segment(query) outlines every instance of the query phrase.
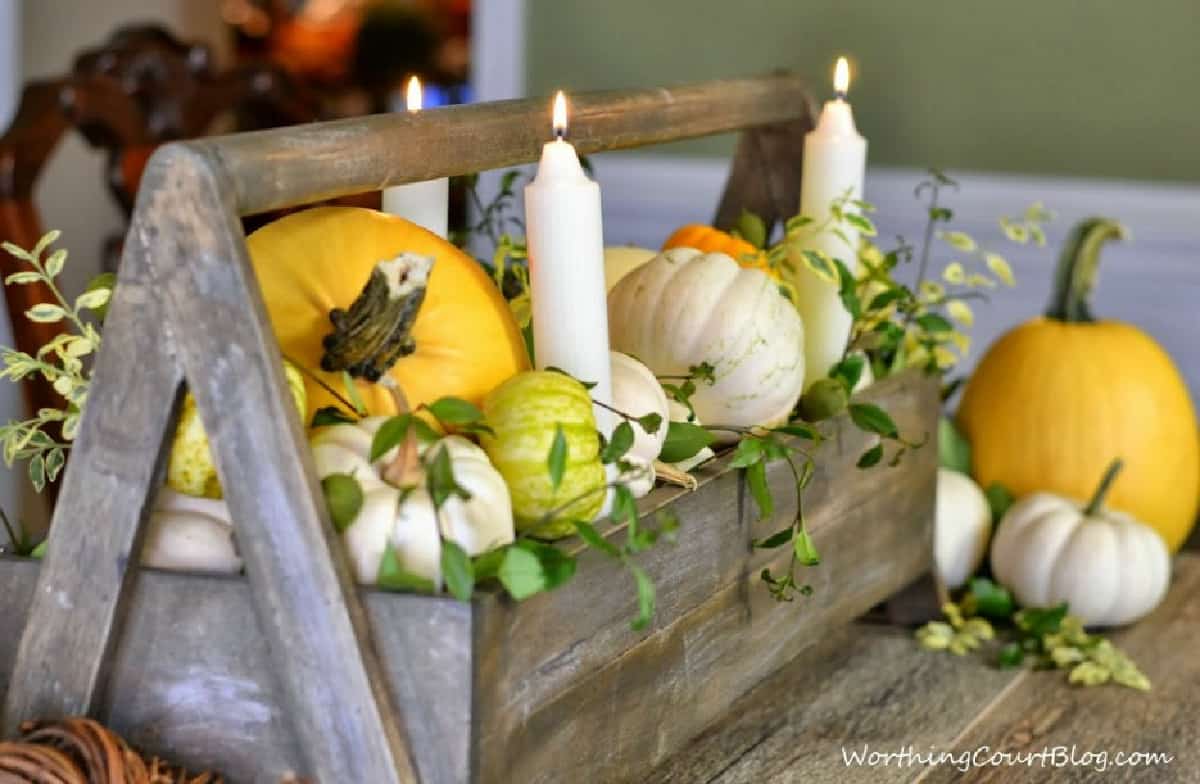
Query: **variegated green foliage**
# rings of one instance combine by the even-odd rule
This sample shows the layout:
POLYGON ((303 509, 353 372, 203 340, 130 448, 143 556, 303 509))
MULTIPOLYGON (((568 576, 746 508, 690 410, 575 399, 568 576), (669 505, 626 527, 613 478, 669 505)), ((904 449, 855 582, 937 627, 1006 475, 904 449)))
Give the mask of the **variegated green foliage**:
MULTIPOLYGON (((862 238, 874 237, 877 232, 875 225, 867 215, 875 210, 872 205, 864 201, 852 198, 849 190, 831 202, 828 216, 820 223, 805 215, 795 215, 784 223, 783 235, 778 242, 766 248, 768 267, 781 273, 781 292, 791 300, 796 301, 795 293, 792 289, 796 263, 802 264, 814 273, 818 278, 838 286, 844 295, 855 278, 845 261, 809 247, 811 236, 827 233, 838 237, 846 247, 854 247, 846 230, 857 231, 862 238)), ((733 234, 746 238, 750 233, 747 228, 763 224, 761 218, 745 212, 733 234)), ((758 236, 766 237, 765 229, 758 232, 758 236)))
POLYGON ((0 436, 5 464, 11 466, 17 461, 27 461, 30 480, 39 492, 60 473, 65 462, 65 452, 75 437, 90 385, 91 371, 86 358, 100 348, 100 332, 90 319, 103 317, 112 293, 112 276, 105 276, 92 283, 86 291, 71 301, 64 296, 57 283, 68 256, 66 249, 59 249, 42 258, 59 236, 59 231, 50 231, 29 252, 7 242, 1 247, 31 268, 10 274, 4 281, 5 285, 44 284, 56 301, 36 305, 23 314, 31 321, 42 323, 67 322, 70 331, 58 335, 32 355, 7 347, 0 347, 0 377, 16 382, 40 374, 66 401, 64 408, 42 408, 31 418, 0 425, 0 436))
POLYGON ((1111 683, 1142 691, 1150 690, 1151 682, 1130 657, 1100 635, 1087 633, 1078 617, 1070 615, 1066 603, 1050 608, 1017 609, 1008 591, 987 578, 974 578, 958 603, 948 602, 941 607, 945 621, 931 621, 916 631, 916 640, 924 649, 947 651, 960 657, 981 649, 995 657, 996 664, 1002 668, 1029 666, 1041 670, 1056 669, 1066 671, 1069 684, 1087 687, 1111 683))
MULTIPOLYGON (((933 169, 928 180, 917 185, 914 195, 923 200, 927 218, 923 239, 919 249, 903 241, 887 252, 871 239, 878 231, 869 216, 875 208, 869 203, 851 198, 848 192, 831 202, 828 218, 819 223, 804 215, 786 221, 783 238, 766 250, 770 265, 790 273, 792 264, 800 262, 820 278, 838 286, 842 302, 854 320, 847 355, 863 352, 870 359, 872 375, 878 379, 912 366, 946 372, 967 354, 971 341, 966 331, 975 321, 969 300, 986 300, 988 289, 1015 285, 1015 276, 1005 257, 985 247, 969 234, 949 227, 955 213, 942 202, 946 191, 956 189, 958 183, 933 169), (849 230, 859 233, 856 271, 845 260, 808 248, 812 234, 828 233, 838 237, 849 247, 849 230), (955 252, 957 258, 946 264, 938 281, 929 276, 929 266, 938 242, 955 252), (916 280, 910 287, 897 279, 900 266, 911 262, 917 262, 916 280)), ((1053 215, 1037 202, 1019 218, 1003 217, 998 221, 1007 239, 1020 244, 1046 242, 1043 226, 1053 215)))
MULTIPOLYGON (((850 351, 863 351, 869 358, 876 379, 912 366, 932 371, 947 372, 969 353, 970 341, 967 330, 975 323, 970 300, 988 301, 988 290, 1001 285, 1012 287, 1016 281, 1007 259, 987 248, 966 232, 949 228, 955 213, 943 203, 946 191, 957 189, 957 183, 939 172, 931 171, 930 178, 916 187, 916 196, 923 200, 927 218, 922 244, 919 249, 903 242, 886 252, 868 240, 860 245, 857 279, 852 296, 843 291, 843 299, 856 317, 850 340, 850 351), (930 268, 938 243, 953 251, 955 257, 944 266, 938 280, 930 276, 930 268), (917 264, 915 282, 911 287, 896 280, 900 266, 912 262, 917 264)), ((1030 207, 1020 219, 1000 218, 1007 237, 1016 242, 1044 242, 1043 223, 1052 217, 1040 203, 1030 207)))

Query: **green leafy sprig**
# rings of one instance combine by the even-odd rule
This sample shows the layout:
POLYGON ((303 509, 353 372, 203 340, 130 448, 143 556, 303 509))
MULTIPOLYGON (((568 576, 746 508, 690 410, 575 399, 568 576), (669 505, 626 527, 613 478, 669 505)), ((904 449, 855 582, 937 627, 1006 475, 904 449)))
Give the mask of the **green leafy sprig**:
POLYGON ((73 330, 57 335, 33 355, 6 347, 0 347, 0 376, 16 383, 39 373, 67 402, 62 408, 42 408, 30 419, 9 422, 0 427, 0 436, 5 464, 11 467, 16 460, 28 460, 28 476, 39 493, 48 481, 55 481, 65 464, 65 454, 75 437, 91 381, 91 368, 85 364, 85 358, 100 349, 101 336, 91 319, 103 319, 112 293, 113 278, 110 274, 95 279, 82 294, 69 302, 56 284, 69 254, 64 248, 56 250, 43 260, 43 255, 60 236, 58 230, 45 234, 29 252, 6 241, 2 248, 31 268, 10 274, 4 281, 5 285, 44 285, 56 301, 37 304, 25 312, 25 317, 36 323, 56 323, 66 321, 73 330))
POLYGON ((996 640, 999 647, 987 645, 1000 668, 1031 666, 1035 669, 1065 669, 1069 683, 1082 686, 1098 686, 1109 682, 1142 691, 1150 690, 1150 681, 1129 657, 1100 635, 1088 633, 1079 618, 1068 613, 1068 605, 1063 603, 1053 607, 1019 609, 1008 590, 986 578, 973 578, 959 603, 948 602, 942 609, 946 621, 933 621, 917 629, 916 636, 921 646, 930 650, 943 650, 963 656, 996 640))
MULTIPOLYGON (((965 330, 974 324, 974 316, 969 300, 988 300, 987 291, 999 285, 1015 286, 1013 270, 1003 255, 987 249, 967 233, 950 227, 955 213, 945 203, 946 193, 958 189, 958 183, 935 169, 930 171, 929 178, 918 185, 913 194, 924 203, 926 218, 920 249, 900 240, 896 247, 886 252, 870 242, 862 243, 859 253, 859 269, 854 298, 858 311, 851 333, 849 352, 863 352, 869 357, 874 374, 878 379, 912 366, 932 372, 947 372, 969 351, 970 340, 965 330), (935 247, 941 245, 958 257, 945 264, 937 281, 929 275, 935 247), (916 280, 911 287, 899 282, 895 275, 901 266, 916 261, 916 280)), ((1039 203, 1028 208, 1021 219, 1001 218, 1000 223, 1010 241, 1021 243, 1045 241, 1043 225, 1052 215, 1039 203)), ((844 291, 843 302, 852 310, 844 291)))
POLYGON ((688 422, 693 421, 695 417, 695 411, 691 399, 698 389, 698 384, 705 384, 710 386, 715 383, 715 367, 707 361, 688 367, 688 374, 676 376, 662 375, 656 377, 668 398, 684 406, 688 411, 688 422))

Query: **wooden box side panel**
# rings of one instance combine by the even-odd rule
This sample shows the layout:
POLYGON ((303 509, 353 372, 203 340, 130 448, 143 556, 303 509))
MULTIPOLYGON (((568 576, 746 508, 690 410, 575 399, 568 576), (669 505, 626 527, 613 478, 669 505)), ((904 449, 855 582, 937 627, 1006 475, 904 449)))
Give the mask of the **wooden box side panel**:
MULTIPOLYGON (((139 574, 131 596, 125 632, 116 651, 99 716, 141 749, 195 769, 217 769, 231 782, 273 784, 302 764, 268 644, 260 631, 246 580, 146 571, 139 574)), ((383 656, 396 697, 406 706, 407 731, 424 784, 455 784, 469 780, 471 761, 471 607, 452 600, 371 592, 364 595, 375 639, 383 656)), ((0 611, 11 629, 25 619, 39 569, 36 561, 0 559, 0 611)), ((6 691, 16 652, 15 634, 0 636, 0 693, 6 691)))
POLYGON ((770 598, 758 575, 763 567, 786 568, 789 552, 753 550, 750 541, 784 526, 797 509, 790 471, 780 463, 768 475, 778 507, 773 520, 760 521, 735 472, 726 470, 697 493, 680 498, 678 508, 684 521, 678 546, 653 549, 641 563, 660 587, 660 606, 652 629, 639 634, 628 627, 635 610, 632 587, 618 570, 584 555, 580 577, 542 602, 487 607, 480 625, 491 645, 478 650, 480 672, 486 673, 480 699, 480 758, 484 781, 554 782, 588 771, 589 781, 622 781, 666 756, 727 710, 736 698, 834 628, 853 619, 927 570, 931 563, 937 455, 934 443, 938 405, 936 381, 909 373, 880 383, 863 396, 884 405, 907 437, 930 439, 893 468, 882 465, 865 472, 854 466, 872 438, 841 420, 832 439, 821 448, 816 475, 805 497, 808 526, 823 556, 822 564, 799 575, 813 584, 813 597, 782 605, 770 598))

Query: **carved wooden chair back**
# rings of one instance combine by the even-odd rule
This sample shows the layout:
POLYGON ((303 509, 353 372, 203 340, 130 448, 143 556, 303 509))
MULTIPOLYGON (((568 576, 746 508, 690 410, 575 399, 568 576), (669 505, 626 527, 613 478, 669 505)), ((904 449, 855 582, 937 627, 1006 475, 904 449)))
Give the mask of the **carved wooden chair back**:
MULTIPOLYGON (((280 70, 266 63, 248 64, 218 73, 211 48, 203 44, 183 42, 158 26, 120 28, 104 44, 79 54, 70 73, 59 78, 32 82, 25 86, 12 123, 0 138, 0 239, 28 248, 43 234, 44 226, 33 198, 37 181, 65 132, 77 130, 91 147, 105 151, 107 188, 128 220, 144 166, 153 150, 164 142, 206 135, 220 118, 232 114, 230 129, 251 130, 318 120, 317 103, 280 70)), ((35 304, 50 300, 50 293, 43 284, 5 287, 5 294, 17 349, 32 352, 62 331, 62 324, 32 323, 20 315, 35 304)), ((45 380, 33 377, 26 386, 26 400, 31 409, 61 405, 61 400, 45 380)), ((124 231, 103 240, 104 268, 113 272, 124 240, 124 231)), ((19 270, 22 263, 5 253, 0 253, 0 276, 19 270)))

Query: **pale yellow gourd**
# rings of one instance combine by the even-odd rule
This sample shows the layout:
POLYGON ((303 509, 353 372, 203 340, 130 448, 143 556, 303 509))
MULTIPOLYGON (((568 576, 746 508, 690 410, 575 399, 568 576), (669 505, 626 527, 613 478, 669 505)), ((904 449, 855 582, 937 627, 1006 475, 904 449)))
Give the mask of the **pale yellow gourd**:
POLYGON ((234 540, 234 530, 227 505, 223 500, 190 496, 163 486, 158 495, 150 515, 142 549, 141 562, 144 566, 169 570, 217 573, 238 573, 243 565, 234 540))

